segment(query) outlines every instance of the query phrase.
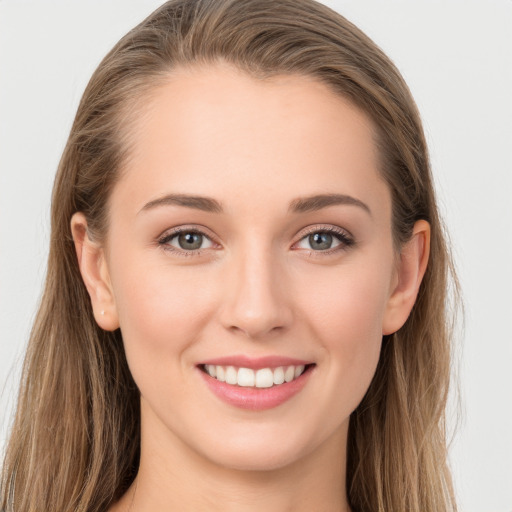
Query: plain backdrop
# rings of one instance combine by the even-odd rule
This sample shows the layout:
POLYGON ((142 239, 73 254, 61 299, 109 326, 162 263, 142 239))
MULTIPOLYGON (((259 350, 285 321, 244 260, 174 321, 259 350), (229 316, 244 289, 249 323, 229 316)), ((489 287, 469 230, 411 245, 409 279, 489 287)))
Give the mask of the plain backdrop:
MULTIPOLYGON (((465 329, 457 339, 462 418, 452 444, 451 458, 461 510, 465 512, 512 512, 512 0, 354 0, 325 2, 359 26, 391 56, 410 86, 424 120, 441 207, 450 233, 465 302, 465 329)), ((0 449, 5 442, 15 400, 21 360, 44 279, 48 245, 50 193, 54 174, 79 100, 88 79, 103 56, 123 34, 161 4, 162 0, 0 0, 0 449)), ((457 409, 453 399, 449 414, 454 426, 457 409)))

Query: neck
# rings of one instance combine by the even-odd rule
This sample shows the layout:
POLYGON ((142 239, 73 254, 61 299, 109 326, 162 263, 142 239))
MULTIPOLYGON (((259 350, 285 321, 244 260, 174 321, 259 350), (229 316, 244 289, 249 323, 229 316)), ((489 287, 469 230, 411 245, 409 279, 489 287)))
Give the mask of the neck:
POLYGON ((145 436, 143 427, 139 471, 135 482, 118 504, 112 508, 110 512, 147 512, 157 510, 162 512, 203 510, 229 512, 285 512, 289 511, 302 512, 317 510, 328 512, 350 512, 346 495, 345 482, 347 428, 327 440, 310 453, 287 465, 269 470, 245 470, 222 467, 206 459, 179 440, 169 438, 169 430, 165 434, 164 439, 152 430, 152 436, 145 436))

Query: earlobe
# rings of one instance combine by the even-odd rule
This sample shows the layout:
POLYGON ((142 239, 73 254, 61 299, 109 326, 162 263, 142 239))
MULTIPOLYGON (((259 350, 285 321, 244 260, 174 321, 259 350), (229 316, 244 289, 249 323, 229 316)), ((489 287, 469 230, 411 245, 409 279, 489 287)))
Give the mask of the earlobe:
POLYGON ((406 321, 413 307, 417 297, 420 285, 426 270, 430 251, 430 226, 428 222, 424 220, 420 220, 415 223, 412 235, 410 240, 404 244, 400 253, 400 257, 397 272, 396 284, 388 301, 383 321, 383 326, 382 331, 383 335, 388 335, 393 333, 400 329, 406 321))
POLYGON ((81 275, 90 297, 95 319, 98 325, 105 330, 112 331, 119 327, 118 316, 104 249, 96 242, 90 239, 87 227, 87 221, 85 215, 80 212, 76 212, 71 219, 71 229, 81 275))

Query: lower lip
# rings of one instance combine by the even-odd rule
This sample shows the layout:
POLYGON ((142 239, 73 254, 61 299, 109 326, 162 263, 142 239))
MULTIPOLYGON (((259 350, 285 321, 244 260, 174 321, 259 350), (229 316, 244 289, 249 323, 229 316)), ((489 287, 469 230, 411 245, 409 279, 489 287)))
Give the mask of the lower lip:
POLYGON ((219 398, 230 405, 243 409, 258 411, 274 408, 284 403, 300 392, 307 382, 311 373, 313 366, 309 366, 299 377, 288 383, 284 383, 280 385, 275 385, 269 388, 263 388, 245 387, 227 384, 212 377, 200 369, 198 369, 204 380, 212 392, 219 398))

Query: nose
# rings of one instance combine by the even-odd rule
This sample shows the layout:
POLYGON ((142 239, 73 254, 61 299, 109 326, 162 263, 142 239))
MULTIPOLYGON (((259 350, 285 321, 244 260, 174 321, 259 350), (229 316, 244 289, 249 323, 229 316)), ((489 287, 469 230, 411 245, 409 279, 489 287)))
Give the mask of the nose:
POLYGON ((220 309, 220 318, 224 327, 234 333, 242 334, 252 339, 261 339, 269 335, 285 331, 290 325, 293 317, 291 303, 290 291, 286 284, 285 273, 277 260, 273 258, 270 249, 260 250, 254 251, 247 250, 228 266, 226 278, 223 284, 223 303, 220 309))

